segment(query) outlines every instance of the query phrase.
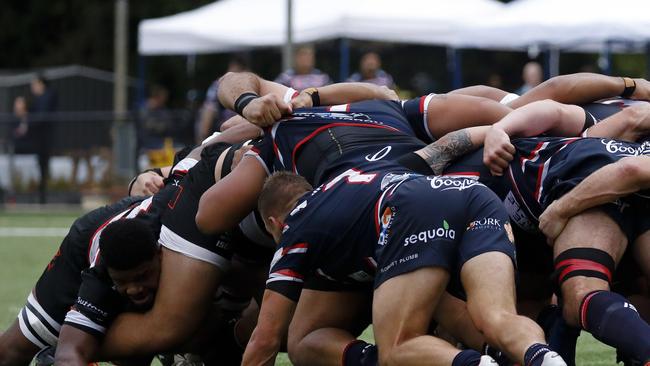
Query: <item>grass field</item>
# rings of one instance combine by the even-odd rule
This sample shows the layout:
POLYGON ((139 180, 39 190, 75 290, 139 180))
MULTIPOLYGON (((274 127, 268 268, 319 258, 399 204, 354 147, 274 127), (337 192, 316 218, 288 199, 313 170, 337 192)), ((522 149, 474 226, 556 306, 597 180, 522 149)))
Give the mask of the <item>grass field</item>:
MULTIPOLYGON (((19 213, 4 213, 0 210, 0 329, 6 329, 14 320, 19 310, 24 304, 26 297, 48 262, 58 247, 67 229, 80 212, 19 213), (38 230, 40 227, 47 230, 38 230)), ((615 365, 615 354, 613 350, 597 342, 590 335, 584 334, 579 338, 577 365, 583 366, 615 365)), ((281 354, 276 361, 276 365, 290 365, 286 355, 281 354)), ((372 339, 372 332, 368 329, 363 337, 368 340, 372 339)))

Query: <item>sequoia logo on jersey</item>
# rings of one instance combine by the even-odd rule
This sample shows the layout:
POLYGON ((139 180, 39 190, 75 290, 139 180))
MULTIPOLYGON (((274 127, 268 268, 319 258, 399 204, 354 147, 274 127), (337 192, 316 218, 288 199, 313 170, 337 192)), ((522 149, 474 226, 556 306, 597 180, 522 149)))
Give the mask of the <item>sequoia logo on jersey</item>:
POLYGON ((642 144, 626 143, 613 140, 602 139, 601 142, 606 146, 606 150, 610 153, 619 155, 620 156, 629 156, 650 155, 650 142, 644 141, 642 144))
POLYGON ((443 220, 443 224, 442 227, 422 231, 416 234, 413 234, 405 238, 404 242, 404 246, 415 244, 422 242, 426 243, 430 240, 440 239, 455 240, 455 230, 450 228, 450 226, 446 220, 443 220))
POLYGON ((431 181, 431 186, 433 189, 450 190, 457 190, 461 191, 468 188, 478 185, 484 186, 477 179, 467 178, 455 178, 434 176, 426 178, 431 181))

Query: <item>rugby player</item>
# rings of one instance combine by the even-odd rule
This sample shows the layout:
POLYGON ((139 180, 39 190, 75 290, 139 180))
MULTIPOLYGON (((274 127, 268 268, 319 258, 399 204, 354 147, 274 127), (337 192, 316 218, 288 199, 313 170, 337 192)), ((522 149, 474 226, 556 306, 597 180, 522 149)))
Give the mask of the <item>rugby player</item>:
MULTIPOLYGON (((642 223, 647 221, 647 214, 632 207, 625 212, 626 200, 622 200, 624 206, 616 208, 611 204, 581 214, 571 219, 575 221, 570 230, 565 232, 555 241, 554 254, 565 318, 569 324, 595 333, 596 338, 619 349, 625 355, 646 363, 648 346, 647 339, 648 326, 628 304, 624 297, 609 291, 612 275, 624 252, 628 242, 636 247, 647 229, 642 223), (617 329, 623 321, 626 329, 636 329, 634 339, 619 336, 617 329), (606 323, 608 311, 616 312, 619 322, 616 326, 606 323), (589 291, 598 291, 594 297, 608 305, 603 307, 598 301, 589 309, 589 291)), ((602 139, 541 138, 513 140, 513 144, 517 149, 507 171, 513 187, 510 192, 514 193, 511 207, 511 218, 534 224, 541 211, 556 198, 560 197, 592 172, 606 164, 616 162, 624 156, 645 154, 645 145, 602 139)), ((473 147, 467 135, 463 142, 458 142, 455 146, 473 147)), ((614 178, 634 181, 633 174, 614 178)), ((602 195, 606 186, 600 186, 596 192, 602 195)), ((629 167, 626 162, 622 167, 629 167)))
MULTIPOLYGON (((35 354, 41 349, 56 345, 63 324, 79 327, 85 331, 103 334, 109 320, 108 315, 114 315, 116 309, 101 308, 93 309, 92 306, 104 306, 91 297, 105 292, 106 282, 105 271, 93 270, 86 272, 82 275, 83 271, 96 265, 100 257, 99 243, 101 235, 107 224, 123 217, 136 220, 151 230, 156 230, 155 221, 172 190, 168 189, 161 192, 156 199, 142 197, 125 199, 113 205, 94 210, 75 221, 56 254, 39 279, 28 298, 27 303, 12 326, 0 336, 0 358, 4 365, 27 365, 35 354), (104 318, 92 312, 94 310, 108 314, 104 318), (76 310, 68 311, 72 306, 76 306, 76 310), (101 274, 102 282, 96 279, 101 274)), ((135 301, 150 300, 149 296, 155 288, 154 283, 134 294, 135 301)), ((150 282, 158 278, 152 273, 150 282)))

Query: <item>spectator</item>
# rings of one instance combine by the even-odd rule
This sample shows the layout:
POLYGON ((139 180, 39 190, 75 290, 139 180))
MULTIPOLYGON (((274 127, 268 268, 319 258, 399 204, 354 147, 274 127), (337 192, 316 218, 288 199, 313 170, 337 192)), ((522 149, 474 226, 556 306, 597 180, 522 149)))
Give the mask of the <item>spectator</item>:
POLYGON ((146 149, 157 149, 162 147, 164 139, 173 135, 173 120, 171 112, 167 109, 167 104, 169 97, 169 93, 167 89, 159 85, 152 85, 150 94, 141 113, 141 118, 140 122, 141 130, 141 140, 142 146, 146 149))
POLYGON ((42 75, 38 74, 32 79, 30 86, 31 96, 28 104, 24 97, 18 97, 14 102, 14 113, 21 122, 14 131, 16 138, 24 137, 30 139, 34 146, 38 161, 40 175, 39 188, 39 201, 41 204, 46 203, 47 187, 49 176, 49 164, 51 153, 52 122, 53 122, 51 113, 57 109, 57 98, 55 93, 48 86, 46 79, 42 75))
POLYGON ((521 95, 525 93, 529 90, 538 85, 543 81, 543 71, 541 65, 536 62, 532 61, 527 63, 524 67, 522 72, 522 76, 524 83, 515 93, 521 95))
POLYGON ((388 87, 393 89, 394 85, 392 76, 386 72, 381 67, 381 60, 379 55, 374 52, 367 52, 362 57, 359 64, 359 72, 354 73, 347 81, 354 82, 365 82, 388 87))
MULTIPOLYGON (((205 100, 199 113, 199 118, 196 129, 197 143, 199 143, 216 131, 219 131, 222 123, 236 114, 235 112, 225 108, 221 105, 218 99, 218 92, 219 78, 217 78, 210 86, 207 90, 205 100)), ((249 70, 243 58, 235 57, 229 61, 227 72, 240 72, 249 70)))
POLYGON ((330 77, 318 69, 315 68, 315 49, 311 46, 301 46, 296 51, 294 61, 294 68, 285 71, 278 76, 274 81, 297 90, 302 90, 311 87, 320 87, 331 83, 330 77))

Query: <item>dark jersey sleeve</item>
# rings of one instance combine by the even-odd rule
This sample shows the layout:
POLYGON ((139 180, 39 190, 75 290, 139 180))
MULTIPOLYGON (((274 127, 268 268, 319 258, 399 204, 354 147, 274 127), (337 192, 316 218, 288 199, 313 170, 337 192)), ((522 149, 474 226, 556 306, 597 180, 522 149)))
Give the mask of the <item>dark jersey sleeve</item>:
POLYGON ((112 287, 112 283, 109 276, 101 266, 89 268, 82 273, 82 283, 79 289, 77 300, 66 316, 64 323, 96 336, 100 337, 104 335, 110 324, 114 319, 123 309, 123 300, 120 296, 112 287))
POLYGON ((316 252, 316 248, 308 242, 290 236, 286 239, 283 239, 273 258, 270 268, 269 276, 266 285, 267 289, 272 290, 281 294, 292 300, 297 302, 303 286, 305 278, 314 271, 312 259, 316 252))
POLYGON ((436 139, 431 134, 428 127, 428 119, 427 112, 428 104, 435 94, 430 94, 407 100, 402 102, 402 107, 413 130, 415 131, 416 137, 425 142, 430 143, 436 139))

